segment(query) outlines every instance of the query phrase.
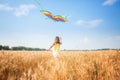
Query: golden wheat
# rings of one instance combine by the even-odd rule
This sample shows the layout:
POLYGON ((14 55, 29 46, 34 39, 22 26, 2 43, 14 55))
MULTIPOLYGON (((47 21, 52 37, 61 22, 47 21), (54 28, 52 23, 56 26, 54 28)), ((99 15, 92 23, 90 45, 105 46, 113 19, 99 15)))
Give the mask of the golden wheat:
POLYGON ((120 51, 116 50, 107 50, 105 51, 61 51, 59 58, 53 58, 51 52, 43 51, 0 51, 0 80, 120 80, 120 51))

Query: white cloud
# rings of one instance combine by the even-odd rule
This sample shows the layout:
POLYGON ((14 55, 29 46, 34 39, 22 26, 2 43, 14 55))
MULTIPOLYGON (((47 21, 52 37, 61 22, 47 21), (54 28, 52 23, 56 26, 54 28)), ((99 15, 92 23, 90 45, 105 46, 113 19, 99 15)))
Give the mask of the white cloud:
POLYGON ((105 0, 105 3, 104 1, 103 6, 113 5, 117 0, 105 0))
POLYGON ((14 9, 12 7, 6 4, 0 4, 0 10, 8 11, 12 11, 14 9))
POLYGON ((8 5, 4 4, 0 4, 0 10, 9 11, 14 11, 12 12, 16 15, 14 16, 27 16, 29 14, 30 10, 37 8, 34 6, 36 5, 29 4, 28 6, 27 4, 21 5, 17 7, 12 7, 8 5))
POLYGON ((93 20, 87 23, 92 26, 97 26, 101 24, 103 20, 99 19, 98 20, 96 19, 97 20, 93 20))
POLYGON ((84 20, 80 20, 76 22, 78 23, 77 24, 82 26, 86 25, 86 22, 84 20))
POLYGON ((30 10, 36 8, 34 5, 21 5, 17 8, 15 8, 15 13, 13 13, 17 16, 25 16, 29 14, 30 10))
POLYGON ((81 20, 77 21, 77 24, 81 26, 90 27, 95 27, 100 25, 103 21, 102 19, 94 19, 96 20, 87 21, 81 20))

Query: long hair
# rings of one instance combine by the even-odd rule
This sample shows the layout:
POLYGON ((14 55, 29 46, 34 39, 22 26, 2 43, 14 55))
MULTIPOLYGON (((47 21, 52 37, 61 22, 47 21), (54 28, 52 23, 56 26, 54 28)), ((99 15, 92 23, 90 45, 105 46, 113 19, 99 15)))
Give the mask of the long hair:
POLYGON ((54 42, 60 44, 60 39, 58 35, 57 37, 56 35, 55 40, 54 42))

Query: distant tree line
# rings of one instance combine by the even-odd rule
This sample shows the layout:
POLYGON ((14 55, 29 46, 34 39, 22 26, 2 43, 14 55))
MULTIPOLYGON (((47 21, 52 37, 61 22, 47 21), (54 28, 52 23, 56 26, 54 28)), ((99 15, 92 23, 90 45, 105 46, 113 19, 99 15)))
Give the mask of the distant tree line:
POLYGON ((0 50, 10 50, 9 46, 4 46, 0 45, 0 50))
POLYGON ((13 47, 10 48, 9 46, 6 46, 0 45, 0 50, 21 50, 34 51, 43 51, 47 49, 34 48, 30 47, 19 46, 13 47))

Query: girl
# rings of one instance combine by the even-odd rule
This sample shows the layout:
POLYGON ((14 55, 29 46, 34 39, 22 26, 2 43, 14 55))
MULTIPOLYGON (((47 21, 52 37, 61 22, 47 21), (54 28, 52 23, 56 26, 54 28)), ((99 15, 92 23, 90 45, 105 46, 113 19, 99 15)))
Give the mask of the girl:
POLYGON ((60 37, 56 36, 54 40, 54 42, 50 47, 48 50, 50 50, 53 46, 53 55, 55 58, 59 56, 60 48, 61 43, 62 44, 60 37))

